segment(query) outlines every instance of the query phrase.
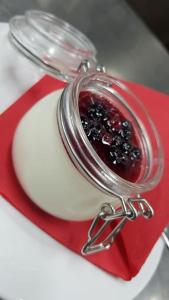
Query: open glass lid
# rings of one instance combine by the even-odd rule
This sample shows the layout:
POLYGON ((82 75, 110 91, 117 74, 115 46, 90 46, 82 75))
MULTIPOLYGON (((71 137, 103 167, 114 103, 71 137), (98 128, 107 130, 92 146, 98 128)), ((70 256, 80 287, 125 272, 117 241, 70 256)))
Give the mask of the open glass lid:
POLYGON ((11 19, 9 23, 10 29, 10 36, 11 40, 18 49, 33 61, 39 64, 49 72, 67 81, 69 81, 76 76, 78 72, 78 68, 82 61, 86 60, 90 61, 91 67, 96 67, 96 50, 92 42, 82 33, 68 23, 58 18, 51 14, 44 12, 35 10, 31 10, 26 12, 24 16, 16 16, 11 19))

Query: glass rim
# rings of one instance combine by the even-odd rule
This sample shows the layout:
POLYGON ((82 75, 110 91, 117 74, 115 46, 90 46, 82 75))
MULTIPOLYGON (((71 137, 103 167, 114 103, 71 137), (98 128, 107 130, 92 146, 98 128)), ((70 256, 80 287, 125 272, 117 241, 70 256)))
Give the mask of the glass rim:
MULTIPOLYGON (((118 188, 119 185, 122 194, 138 194, 153 189, 158 183, 162 175, 164 162, 163 161, 163 150, 161 144, 159 135, 153 122, 145 108, 136 95, 125 85, 111 76, 106 74, 91 71, 86 74, 83 74, 77 78, 66 89, 63 93, 58 106, 58 119, 59 127, 63 141, 73 161, 78 169, 82 172, 85 177, 99 188, 110 194, 119 195, 118 188), (83 84, 85 80, 94 80, 95 76, 99 80, 105 80, 105 82, 117 85, 133 97, 134 97, 140 107, 143 111, 147 118, 157 143, 159 164, 156 172, 150 180, 144 183, 131 182, 121 177, 114 172, 103 162, 94 149, 87 137, 82 126, 80 116, 78 105, 80 88, 83 84), (79 145, 75 144, 74 137, 80 140, 80 146, 83 150, 79 150, 79 145), (70 114, 72 119, 69 121, 70 114), (71 132, 68 131, 71 127, 71 132), (73 109, 70 109, 72 105, 73 109), (83 160, 83 159, 85 159, 85 164, 83 160)), ((150 143, 148 139, 147 144, 150 143)), ((106 88, 106 86, 102 88, 106 88)), ((110 85, 109 88, 111 90, 110 85)))

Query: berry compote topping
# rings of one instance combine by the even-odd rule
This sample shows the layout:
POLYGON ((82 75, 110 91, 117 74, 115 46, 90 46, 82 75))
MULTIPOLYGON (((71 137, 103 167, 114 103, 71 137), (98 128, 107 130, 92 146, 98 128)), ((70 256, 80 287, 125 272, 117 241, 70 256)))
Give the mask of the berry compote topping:
POLYGON ((141 151, 132 125, 130 121, 126 119, 123 115, 117 108, 113 106, 111 102, 105 98, 95 94, 88 91, 86 92, 81 92, 79 98, 79 108, 82 125, 85 132, 89 140, 96 152, 107 166, 114 172, 123 178, 131 182, 135 182, 140 175, 141 165, 141 151))

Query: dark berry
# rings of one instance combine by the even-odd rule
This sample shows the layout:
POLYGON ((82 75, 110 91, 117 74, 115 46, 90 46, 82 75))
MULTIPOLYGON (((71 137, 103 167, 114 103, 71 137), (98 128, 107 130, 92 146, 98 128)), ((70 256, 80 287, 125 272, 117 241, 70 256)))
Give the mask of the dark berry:
POLYGON ((123 153, 122 157, 121 162, 124 166, 127 166, 129 163, 129 158, 127 154, 123 153))
POLYGON ((87 117, 83 116, 81 116, 81 120, 83 128, 87 136, 91 135, 90 134, 90 130, 89 119, 88 121, 87 117))
POLYGON ((89 125, 89 122, 87 118, 88 117, 86 117, 82 115, 81 118, 82 125, 85 130, 89 125))
POLYGON ((128 129, 132 130, 132 125, 129 121, 125 120, 123 121, 122 122, 122 127, 128 129))
POLYGON ((125 139, 126 133, 125 135, 125 130, 121 128, 121 129, 117 131, 119 132, 117 132, 120 137, 124 139, 125 139))
POLYGON ((112 147, 109 153, 110 157, 111 160, 114 165, 122 163, 121 162, 122 154, 121 150, 115 147, 112 147))
POLYGON ((111 133, 113 133, 117 130, 121 128, 121 123, 119 113, 116 112, 113 116, 110 115, 111 118, 106 119, 106 122, 105 120, 104 125, 107 131, 111 133))
POLYGON ((131 152, 131 160, 138 160, 140 158, 141 154, 140 149, 136 147, 133 147, 132 151, 131 152))
POLYGON ((104 123, 104 126, 107 131, 107 132, 112 133, 114 132, 112 131, 116 131, 115 130, 111 121, 112 120, 107 119, 104 123))
POLYGON ((127 129, 122 128, 118 130, 118 135, 122 137, 124 140, 129 141, 131 140, 132 136, 132 132, 131 131, 127 129))
POLYGON ((94 119, 96 115, 96 109, 95 105, 91 105, 93 106, 90 106, 87 113, 89 118, 90 118, 94 119))
POLYGON ((104 106, 104 105, 97 103, 92 103, 89 107, 87 113, 90 118, 95 119, 104 119, 102 120, 106 119, 107 115, 107 112, 104 106))
POLYGON ((112 144, 118 147, 118 146, 122 145, 123 141, 123 139, 119 136, 117 135, 116 134, 113 138, 112 144))
POLYGON ((128 143, 126 142, 124 142, 122 146, 123 150, 126 151, 130 151, 132 146, 128 143))
POLYGON ((89 133, 88 137, 90 141, 100 141, 102 137, 101 136, 101 131, 98 129, 94 127, 90 129, 90 133, 89 133))
POLYGON ((130 141, 132 138, 132 131, 130 130, 125 130, 124 133, 125 131, 124 136, 124 137, 126 141, 130 141))

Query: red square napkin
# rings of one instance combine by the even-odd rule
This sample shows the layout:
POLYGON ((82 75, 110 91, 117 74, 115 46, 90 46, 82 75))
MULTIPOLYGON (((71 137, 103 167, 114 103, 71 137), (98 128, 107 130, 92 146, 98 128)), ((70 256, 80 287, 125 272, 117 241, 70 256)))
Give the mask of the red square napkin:
MULTIPOLYGON (((160 93, 148 88, 132 83, 125 83, 131 89, 132 89, 143 102, 155 123, 161 137, 165 155, 165 167, 163 176, 159 185, 152 191, 143 195, 149 200, 155 211, 155 217, 148 221, 142 218, 138 218, 135 222, 128 222, 128 223, 117 238, 111 250, 89 256, 85 258, 102 269, 116 276, 129 280, 138 273, 145 261, 155 243, 169 222, 169 191, 168 187, 169 179, 169 107, 169 96, 160 93)), ((29 199, 20 186, 17 180, 13 169, 11 157, 11 146, 14 132, 17 125, 22 116, 38 101, 47 94, 53 91, 64 87, 66 84, 49 76, 45 76, 10 107, 0 116, 0 173, 1 177, 0 186, 0 194, 30 220, 49 235, 80 255, 81 248, 87 237, 87 232, 91 221, 87 222, 72 222, 62 220, 51 216, 40 209, 29 199)))

